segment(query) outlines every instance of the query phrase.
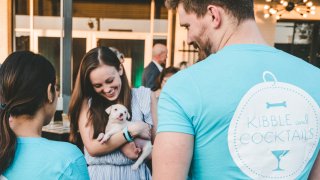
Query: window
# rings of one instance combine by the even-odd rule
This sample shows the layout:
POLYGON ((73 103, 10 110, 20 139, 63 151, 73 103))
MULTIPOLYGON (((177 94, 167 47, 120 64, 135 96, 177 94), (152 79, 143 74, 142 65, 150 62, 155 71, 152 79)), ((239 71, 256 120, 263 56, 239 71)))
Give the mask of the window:
POLYGON ((296 21, 290 22, 282 21, 277 23, 276 30, 275 47, 282 50, 287 52, 304 60, 320 68, 320 22, 310 22, 296 21))

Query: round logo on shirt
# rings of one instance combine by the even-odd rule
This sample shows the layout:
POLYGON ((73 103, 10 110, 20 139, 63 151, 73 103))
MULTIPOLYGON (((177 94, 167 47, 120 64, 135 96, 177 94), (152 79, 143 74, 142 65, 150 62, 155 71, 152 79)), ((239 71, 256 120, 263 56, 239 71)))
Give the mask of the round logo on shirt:
POLYGON ((254 179, 293 179, 300 175, 313 155, 317 147, 319 139, 319 126, 320 119, 319 106, 311 96, 306 92, 298 87, 288 83, 278 82, 273 74, 269 72, 264 72, 263 77, 265 82, 256 85, 247 92, 241 100, 230 123, 228 134, 228 141, 229 149, 233 159, 237 165, 245 174, 254 179), (272 76, 275 80, 269 83, 264 79, 268 75, 272 76))

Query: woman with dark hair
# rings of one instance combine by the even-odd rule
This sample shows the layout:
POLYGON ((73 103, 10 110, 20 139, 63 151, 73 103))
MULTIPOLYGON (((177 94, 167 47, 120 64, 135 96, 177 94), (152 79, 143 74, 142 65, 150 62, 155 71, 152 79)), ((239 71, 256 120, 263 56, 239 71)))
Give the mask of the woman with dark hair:
POLYGON ((166 68, 160 73, 157 83, 157 90, 155 92, 156 98, 159 98, 161 91, 165 84, 169 78, 180 70, 181 69, 172 66, 167 68, 166 68))
POLYGON ((84 147, 85 156, 88 165, 89 173, 91 179, 109 179, 116 180, 127 179, 125 180, 151 179, 150 172, 145 163, 141 164, 138 170, 132 170, 131 166, 138 157, 142 148, 130 141, 136 138, 151 139, 151 134, 150 129, 153 123, 151 112, 151 105, 155 98, 150 89, 142 87, 131 89, 124 69, 121 63, 123 59, 119 59, 114 51, 107 47, 98 47, 89 51, 83 58, 81 63, 72 95, 69 108, 69 114, 71 122, 71 131, 70 140, 76 144, 77 138, 77 133, 80 132, 84 147), (114 104, 122 104, 127 107, 132 116, 130 125, 121 132, 114 134, 106 143, 101 143, 96 139, 100 133, 103 133, 108 122, 108 115, 104 110, 114 104), (124 134, 129 134, 133 137, 128 139, 124 134))
POLYGON ((55 89, 55 70, 48 60, 42 56, 28 51, 23 51, 19 52, 15 52, 8 56, 0 68, 0 100, 1 104, 0 117, 0 172, 6 179, 89 179, 85 160, 80 150, 75 146, 65 142, 50 141, 41 137, 42 127, 50 122, 56 110, 57 98, 57 93, 55 89))

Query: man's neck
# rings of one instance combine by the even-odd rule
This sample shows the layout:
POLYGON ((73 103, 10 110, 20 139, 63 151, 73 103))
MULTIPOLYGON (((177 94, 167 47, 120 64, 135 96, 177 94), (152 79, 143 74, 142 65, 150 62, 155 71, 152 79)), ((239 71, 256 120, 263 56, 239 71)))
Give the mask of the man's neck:
POLYGON ((160 64, 155 60, 153 58, 152 62, 153 61, 159 70, 161 72, 163 69, 164 68, 160 65, 162 64, 160 64))
POLYGON ((239 25, 232 28, 228 28, 229 30, 225 32, 224 37, 221 41, 217 50, 219 51, 220 50, 226 46, 236 44, 262 44, 267 45, 260 32, 255 21, 256 20, 251 19, 241 22, 239 25))

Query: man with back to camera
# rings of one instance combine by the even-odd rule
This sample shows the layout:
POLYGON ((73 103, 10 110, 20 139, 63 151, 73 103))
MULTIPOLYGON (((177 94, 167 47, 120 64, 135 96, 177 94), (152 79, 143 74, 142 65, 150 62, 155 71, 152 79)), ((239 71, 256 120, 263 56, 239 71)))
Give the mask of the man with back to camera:
MULTIPOLYGON (((260 33, 254 18, 253 0, 166 0, 166 7, 178 9, 180 24, 188 30, 187 42, 204 51, 208 57, 204 60, 175 75, 169 79, 160 96, 158 107, 158 128, 153 151, 153 176, 155 180, 162 179, 231 179, 307 179, 319 151, 319 136, 320 114, 319 110, 320 96, 320 87, 318 83, 320 76, 320 70, 302 60, 267 45, 260 33)), ((315 166, 309 178, 317 178, 320 166, 315 166)))
POLYGON ((160 73, 163 69, 163 67, 165 67, 167 56, 167 49, 165 45, 158 43, 154 45, 152 51, 152 60, 149 64, 144 70, 142 80, 142 85, 149 88, 154 91, 157 87, 156 86, 156 82, 158 77, 160 73))

